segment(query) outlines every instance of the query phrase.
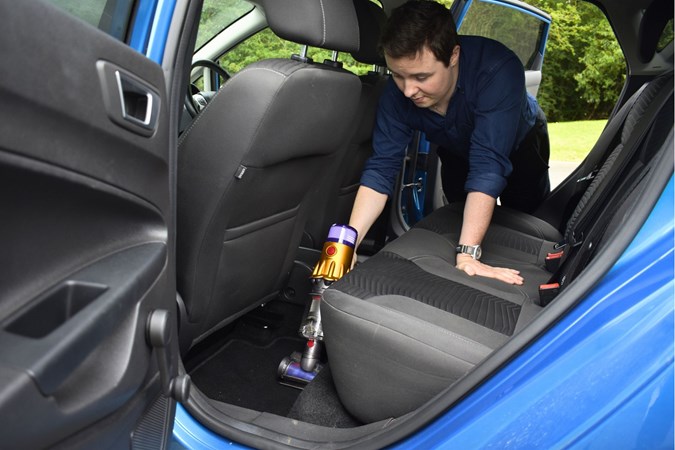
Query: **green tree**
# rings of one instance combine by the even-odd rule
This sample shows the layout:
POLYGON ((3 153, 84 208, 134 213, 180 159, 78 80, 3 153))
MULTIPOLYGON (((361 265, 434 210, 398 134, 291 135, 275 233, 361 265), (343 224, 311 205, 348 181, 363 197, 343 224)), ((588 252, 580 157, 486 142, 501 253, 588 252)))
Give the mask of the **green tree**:
POLYGON ((606 118, 611 112, 617 100, 621 88, 625 81, 626 71, 623 55, 615 39, 613 32, 606 20, 600 20, 592 30, 594 45, 589 46, 584 55, 580 57, 580 62, 583 66, 583 70, 573 76, 578 84, 577 89, 581 94, 582 98, 593 108, 586 118, 606 118))
POLYGON ((548 12, 552 16, 552 21, 542 74, 542 82, 539 93, 538 100, 551 122, 590 119, 602 119, 607 117, 618 98, 625 79, 625 61, 607 20, 598 8, 585 2, 576 0, 533 0, 529 3, 548 12))
POLYGON ((202 10, 196 43, 196 48, 199 48, 218 33, 254 7, 252 4, 241 0, 205 0, 203 5, 202 10))
MULTIPOLYGON (((288 58, 293 54, 300 54, 302 45, 278 38, 271 30, 267 28, 255 34, 235 47, 220 58, 219 63, 228 73, 234 74, 253 62, 264 59, 277 58, 288 58)), ((370 66, 358 63, 348 54, 340 54, 338 60, 342 62, 344 68, 360 75, 366 73, 370 66)), ((322 62, 326 59, 332 59, 332 51, 309 47, 307 56, 318 62, 322 62)))

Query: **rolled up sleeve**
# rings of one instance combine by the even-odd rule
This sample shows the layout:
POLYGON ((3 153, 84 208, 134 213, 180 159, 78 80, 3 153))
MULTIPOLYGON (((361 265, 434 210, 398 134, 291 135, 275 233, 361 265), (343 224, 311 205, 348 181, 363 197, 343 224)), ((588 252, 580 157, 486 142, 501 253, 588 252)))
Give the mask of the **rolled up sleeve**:
POLYGON ((401 170, 406 148, 413 135, 413 130, 405 124, 401 117, 405 110, 405 106, 399 104, 392 89, 397 89, 392 83, 385 90, 380 100, 373 135, 373 154, 366 162, 361 179, 361 185, 366 186, 382 194, 392 195, 398 174, 401 170))
POLYGON ((526 99, 523 66, 515 56, 498 62, 479 84, 481 94, 477 99, 475 113, 475 127, 471 136, 469 152, 469 173, 464 187, 467 192, 478 191, 497 198, 507 185, 507 177, 512 173, 512 166, 509 157, 516 144, 523 103, 526 99))

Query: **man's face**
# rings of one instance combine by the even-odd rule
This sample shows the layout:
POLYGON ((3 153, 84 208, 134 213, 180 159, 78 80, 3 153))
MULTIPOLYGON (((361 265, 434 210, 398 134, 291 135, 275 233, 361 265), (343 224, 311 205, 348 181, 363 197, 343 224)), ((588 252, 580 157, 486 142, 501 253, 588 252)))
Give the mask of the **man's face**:
POLYGON ((431 108, 445 114, 447 106, 456 86, 458 74, 459 46, 454 47, 450 63, 447 67, 425 46, 422 51, 412 57, 393 58, 385 54, 387 65, 398 88, 420 108, 431 108))

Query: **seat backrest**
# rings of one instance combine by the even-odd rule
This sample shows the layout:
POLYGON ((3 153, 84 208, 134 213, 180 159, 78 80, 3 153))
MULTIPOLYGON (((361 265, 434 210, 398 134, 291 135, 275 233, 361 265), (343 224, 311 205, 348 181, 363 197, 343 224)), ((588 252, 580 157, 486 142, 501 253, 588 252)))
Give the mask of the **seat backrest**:
MULTIPOLYGON (((273 298, 287 277, 307 219, 308 201, 313 194, 313 186, 334 166, 329 163, 345 145, 350 125, 358 104, 361 86, 357 77, 349 72, 293 60, 273 59, 253 63, 232 77, 214 97, 180 138, 178 155, 177 281, 185 312, 181 318, 181 341, 187 333, 192 345, 249 310, 273 298)), ((358 49, 358 26, 351 0, 261 0, 271 30, 280 37, 302 44, 343 51, 358 49)))
POLYGON ((378 102, 388 77, 383 74, 386 62, 378 47, 381 30, 387 18, 381 7, 369 0, 353 0, 359 25, 360 41, 360 50, 350 53, 357 62, 374 66, 374 70, 360 77, 362 87, 359 105, 353 125, 353 133, 341 161, 337 163, 339 168, 334 178, 324 180, 327 200, 322 204, 317 204, 309 218, 303 245, 313 248, 321 249, 331 224, 348 222, 360 181, 361 174, 366 161, 372 153, 372 133, 375 121, 378 102))
POLYGON ((661 109, 665 101, 672 95, 673 75, 672 71, 653 79, 641 90, 637 92, 634 101, 628 105, 629 109, 622 127, 619 141, 607 156, 579 201, 567 222, 564 235, 565 241, 573 245, 579 240, 583 239, 585 223, 590 221, 590 217, 597 215, 596 203, 601 204, 612 192, 616 187, 616 179, 622 175, 624 169, 640 146, 649 127, 661 109))

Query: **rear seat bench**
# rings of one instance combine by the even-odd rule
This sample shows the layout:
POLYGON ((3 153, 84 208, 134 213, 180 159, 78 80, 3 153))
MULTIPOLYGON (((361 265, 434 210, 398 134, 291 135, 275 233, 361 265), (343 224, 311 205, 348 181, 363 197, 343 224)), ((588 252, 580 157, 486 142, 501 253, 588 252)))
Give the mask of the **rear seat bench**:
MULTIPOLYGON (((671 73, 653 81, 637 94, 634 102, 627 103, 628 112, 623 126, 606 128, 622 130, 617 146, 605 150, 604 163, 571 215, 562 234, 553 226, 532 216, 503 208, 497 208, 483 245, 483 259, 487 264, 519 269, 525 280, 524 286, 511 286, 495 280, 469 276, 455 268, 455 249, 461 225, 463 205, 455 204, 439 209, 331 286, 324 294, 322 317, 331 370, 341 401, 354 416, 366 423, 402 415, 416 408, 452 384, 534 319, 541 310, 540 285, 548 283, 555 276, 546 267, 546 256, 561 242, 580 243, 580 221, 587 227, 590 219, 602 216, 611 218, 602 229, 616 229, 629 214, 631 202, 637 201, 636 175, 647 173, 654 162, 653 154, 666 137, 663 132, 647 132, 659 110, 660 130, 669 130, 673 122, 672 77, 671 73), (631 149, 635 133, 647 136, 647 143, 631 149), (662 98, 670 98, 665 107, 662 98)), ((601 236, 592 227, 584 231, 602 247, 601 236)), ((568 260, 582 256, 576 246, 568 260)))

